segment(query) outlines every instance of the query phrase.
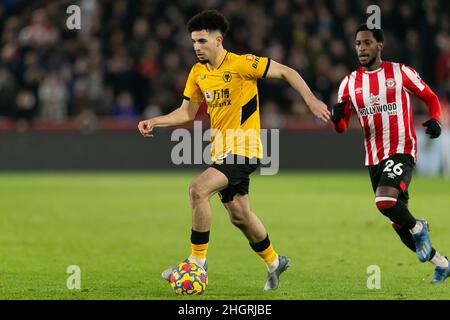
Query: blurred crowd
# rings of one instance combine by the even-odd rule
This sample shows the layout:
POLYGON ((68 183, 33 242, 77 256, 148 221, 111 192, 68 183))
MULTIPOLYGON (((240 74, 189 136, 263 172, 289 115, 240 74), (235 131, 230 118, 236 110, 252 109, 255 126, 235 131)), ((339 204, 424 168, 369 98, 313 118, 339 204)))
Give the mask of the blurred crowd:
MULTIPOLYGON (((354 51, 354 32, 358 25, 367 19, 366 8, 373 3, 381 8, 381 25, 385 32, 385 46, 383 57, 387 60, 402 62, 415 68, 443 101, 450 98, 450 3, 446 1, 419 1, 275 0, 92 0, 66 1, 0 0, 0 117, 30 121, 37 119, 58 122, 70 118, 88 122, 99 117, 106 116, 122 119, 154 116, 169 112, 180 104, 188 72, 195 61, 191 40, 186 28, 186 23, 190 17, 205 8, 217 8, 229 19, 231 26, 224 43, 225 48, 236 53, 249 53, 266 56, 290 66, 298 71, 316 94, 330 106, 335 102, 337 89, 342 78, 357 67, 354 51), (81 30, 68 30, 66 23, 69 15, 65 8, 76 3, 81 9, 81 30)), ((262 103, 261 112, 263 119, 273 126, 279 126, 284 118, 308 119, 312 117, 304 103, 292 89, 282 81, 266 80, 258 82, 262 103)), ((417 112, 423 112, 424 108, 417 107, 417 112)))

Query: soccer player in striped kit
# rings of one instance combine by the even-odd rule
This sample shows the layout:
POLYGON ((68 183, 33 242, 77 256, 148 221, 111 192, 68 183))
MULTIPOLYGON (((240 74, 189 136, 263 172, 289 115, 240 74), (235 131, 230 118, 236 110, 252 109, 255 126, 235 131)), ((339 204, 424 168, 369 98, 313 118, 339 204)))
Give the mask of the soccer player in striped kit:
POLYGON ((341 82, 338 93, 338 102, 332 108, 332 122, 336 131, 341 133, 346 131, 353 109, 357 115, 364 134, 366 155, 365 164, 368 168, 375 194, 375 203, 379 211, 391 220, 393 227, 404 244, 418 255, 420 262, 430 261, 435 267, 435 272, 431 283, 442 283, 450 274, 449 260, 434 249, 431 244, 427 221, 417 220, 408 209, 408 189, 417 157, 417 141, 413 124, 411 103, 409 93, 413 94, 425 103, 429 111, 430 119, 423 124, 431 140, 441 135, 440 116, 440 104, 436 95, 420 77, 415 70, 400 63, 381 61, 381 53, 384 43, 383 29, 369 29, 365 23, 357 28, 355 46, 360 67, 345 77, 341 82))

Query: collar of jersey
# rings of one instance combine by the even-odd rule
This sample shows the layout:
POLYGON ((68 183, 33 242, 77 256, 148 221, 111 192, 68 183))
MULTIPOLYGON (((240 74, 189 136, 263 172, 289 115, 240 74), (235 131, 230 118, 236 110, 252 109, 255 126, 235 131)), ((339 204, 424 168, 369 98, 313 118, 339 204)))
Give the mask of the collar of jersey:
POLYGON ((225 48, 224 51, 222 54, 221 58, 218 63, 218 67, 213 70, 210 70, 208 66, 206 65, 205 64, 206 69, 210 72, 213 72, 219 69, 223 63, 225 59, 226 55, 227 57, 228 52, 225 48))
POLYGON ((383 61, 381 61, 381 63, 380 67, 376 69, 371 71, 367 71, 362 67, 360 67, 361 72, 364 73, 369 74, 376 73, 382 70, 384 67, 385 62, 383 61))

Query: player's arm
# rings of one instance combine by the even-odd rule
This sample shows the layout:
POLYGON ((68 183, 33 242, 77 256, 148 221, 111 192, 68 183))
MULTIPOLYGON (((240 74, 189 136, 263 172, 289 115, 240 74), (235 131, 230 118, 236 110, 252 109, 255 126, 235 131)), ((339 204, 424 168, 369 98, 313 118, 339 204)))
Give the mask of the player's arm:
POLYGON ((352 105, 350 101, 348 83, 349 79, 347 75, 341 82, 338 92, 338 102, 332 107, 331 116, 332 126, 338 133, 342 133, 347 130, 351 115, 352 111, 352 105))
POLYGON ((403 85, 418 98, 423 101, 426 105, 429 111, 430 119, 421 125, 427 128, 426 130, 426 134, 429 134, 432 139, 439 137, 441 133, 441 127, 440 123, 441 117, 441 108, 439 100, 437 96, 431 89, 420 77, 415 70, 409 67, 403 65, 401 68, 402 71, 403 85))
POLYGON ((325 122, 329 121, 330 116, 330 112, 327 110, 327 106, 321 101, 317 99, 299 73, 293 69, 289 67, 272 60, 271 59, 268 71, 267 70, 266 78, 284 79, 286 81, 300 94, 314 115, 318 118, 325 122))
POLYGON ((188 101, 190 100, 183 99, 181 106, 170 113, 162 116, 160 116, 145 120, 139 122, 138 127, 141 134, 145 137, 152 137, 153 135, 152 131, 156 127, 166 127, 175 126, 187 123, 194 120, 199 108, 200 103, 194 102, 188 101))

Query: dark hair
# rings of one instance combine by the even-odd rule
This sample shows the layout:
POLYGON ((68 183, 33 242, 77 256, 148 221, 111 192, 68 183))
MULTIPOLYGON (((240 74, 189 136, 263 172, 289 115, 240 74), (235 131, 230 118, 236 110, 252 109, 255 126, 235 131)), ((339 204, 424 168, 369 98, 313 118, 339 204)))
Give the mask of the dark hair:
POLYGON ((224 36, 228 30, 229 26, 229 22, 221 13, 216 10, 205 10, 193 16, 187 23, 189 33, 196 31, 205 30, 212 31, 219 30, 224 36))
POLYGON ((379 42, 383 43, 384 41, 384 34, 382 29, 380 28, 375 28, 371 29, 366 25, 368 24, 360 24, 355 33, 355 39, 357 34, 357 33, 361 31, 368 31, 372 32, 373 35, 377 42, 379 42))

